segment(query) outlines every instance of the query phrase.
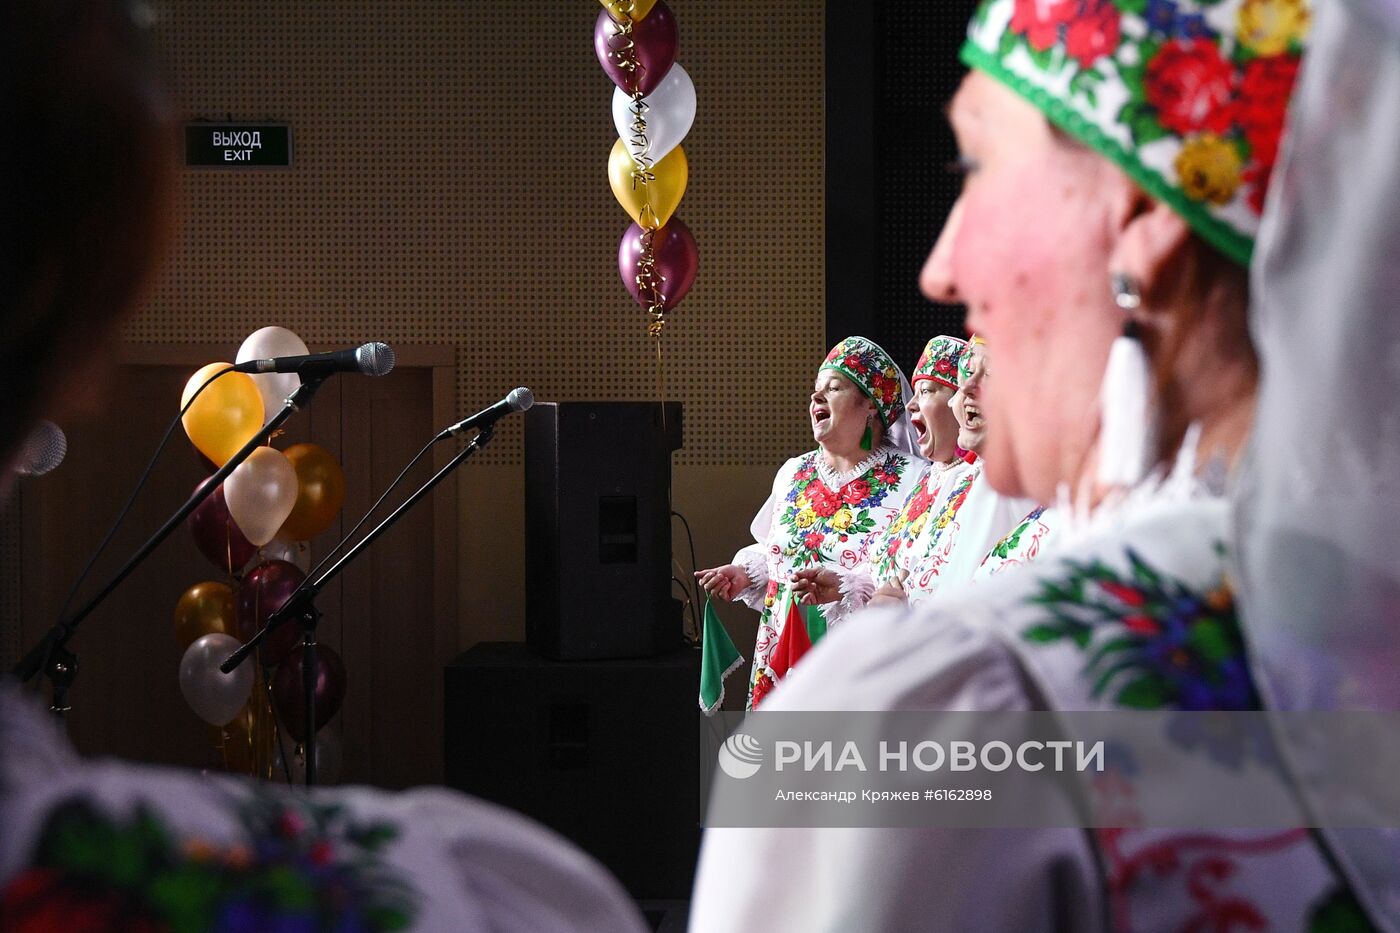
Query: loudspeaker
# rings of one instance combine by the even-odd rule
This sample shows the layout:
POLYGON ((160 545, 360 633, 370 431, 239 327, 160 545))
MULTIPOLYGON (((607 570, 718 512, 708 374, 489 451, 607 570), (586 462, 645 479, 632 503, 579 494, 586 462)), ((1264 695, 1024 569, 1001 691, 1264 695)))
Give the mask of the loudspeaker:
POLYGON ((448 785, 527 814, 566 836, 609 868, 636 899, 689 899, 700 838, 700 717, 695 700, 699 674, 699 649, 688 648, 652 659, 558 662, 541 658, 519 643, 482 643, 455 659, 445 670, 445 772, 448 785))
POLYGON ((677 649, 682 642, 681 604, 671 597, 671 453, 681 446, 681 405, 677 402, 659 403, 609 402, 538 403, 525 413, 526 566, 526 638, 532 649, 546 657, 567 660, 643 657, 677 649))

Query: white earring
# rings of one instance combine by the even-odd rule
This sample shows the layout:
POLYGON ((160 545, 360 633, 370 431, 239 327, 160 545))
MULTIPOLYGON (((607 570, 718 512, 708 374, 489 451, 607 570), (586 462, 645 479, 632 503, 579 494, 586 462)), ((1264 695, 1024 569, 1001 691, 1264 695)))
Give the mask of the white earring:
POLYGON ((1140 482, 1152 466, 1157 434, 1156 411, 1151 399, 1151 376, 1149 363, 1133 313, 1141 307, 1141 285, 1137 279, 1124 273, 1112 273, 1110 277, 1110 286, 1116 305, 1126 313, 1123 333, 1113 341, 1100 390, 1101 421, 1099 436, 1097 479, 1101 485, 1130 487, 1140 482))

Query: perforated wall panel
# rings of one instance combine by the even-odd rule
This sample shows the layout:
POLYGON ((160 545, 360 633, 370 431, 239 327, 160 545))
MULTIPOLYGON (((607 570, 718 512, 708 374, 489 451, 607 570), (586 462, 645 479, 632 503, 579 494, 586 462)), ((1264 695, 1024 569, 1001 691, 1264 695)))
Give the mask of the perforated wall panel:
MULTIPOLYGON (((313 346, 351 345, 367 339, 457 346, 460 409, 469 414, 522 383, 543 400, 657 398, 657 365, 641 312, 616 275, 616 245, 629 221, 607 188, 606 159, 615 137, 609 108, 612 86, 594 59, 591 30, 600 6, 580 0, 508 5, 467 2, 252 2, 248 0, 156 0, 157 36, 191 117, 291 123, 294 161, 290 169, 184 172, 184 228, 148 305, 129 327, 128 338, 144 342, 220 341, 232 352, 249 331, 271 323, 291 327, 313 346)), ((679 213, 699 240, 700 269, 693 291, 672 317, 663 341, 666 393, 686 404, 686 438, 677 465, 772 464, 811 445, 804 412, 806 389, 825 346, 823 250, 823 5, 811 0, 752 3, 668 0, 680 27, 679 57, 696 84, 700 112, 685 146, 692 169, 679 213)), ((519 419, 507 422, 481 460, 503 466, 521 459, 519 419)))

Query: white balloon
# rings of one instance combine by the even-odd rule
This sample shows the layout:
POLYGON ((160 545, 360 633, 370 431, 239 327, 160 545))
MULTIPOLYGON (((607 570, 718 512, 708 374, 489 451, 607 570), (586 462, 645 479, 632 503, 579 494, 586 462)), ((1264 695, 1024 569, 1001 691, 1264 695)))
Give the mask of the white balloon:
MULTIPOLYGON (((306 345, 293 331, 277 326, 270 326, 259 329, 247 337, 239 349, 234 362, 241 363, 251 360, 300 355, 309 353, 306 345)), ((294 373, 270 373, 251 375, 264 401, 265 424, 281 411, 286 399, 300 386, 300 377, 294 373)))
POLYGON ((270 447, 260 447, 228 476, 223 485, 226 504, 235 523, 251 543, 260 547, 271 542, 296 504, 299 488, 295 469, 284 454, 270 447))
MULTIPOLYGON (((340 738, 334 727, 327 725, 316 734, 317 768, 317 783, 322 785, 338 783, 343 769, 343 751, 340 738)), ((280 747, 274 751, 274 758, 272 780, 277 781, 285 780, 290 775, 291 783, 300 785, 305 783, 306 771, 305 745, 294 745, 287 748, 289 758, 285 771, 280 747)))
MULTIPOLYGON (((664 158, 687 136, 696 115, 696 95, 693 83, 684 69, 678 64, 674 64, 660 84, 650 94, 643 98, 647 142, 646 155, 654 162, 664 158)), ((615 128, 634 159, 640 159, 643 150, 634 142, 632 127, 634 116, 631 97, 619 88, 615 88, 612 103, 612 111, 615 128)))
POLYGON ((309 572, 311 568, 311 556, 310 547, 307 542, 290 541, 282 537, 277 537, 259 549, 260 560, 281 560, 294 564, 304 572, 309 572))
POLYGON ((253 686, 255 660, 246 661, 227 675, 219 670, 219 665, 242 644, 234 637, 221 633, 211 633, 198 638, 185 651, 179 667, 179 684, 183 695, 189 705, 200 718, 213 725, 222 727, 232 721, 247 703, 253 686))

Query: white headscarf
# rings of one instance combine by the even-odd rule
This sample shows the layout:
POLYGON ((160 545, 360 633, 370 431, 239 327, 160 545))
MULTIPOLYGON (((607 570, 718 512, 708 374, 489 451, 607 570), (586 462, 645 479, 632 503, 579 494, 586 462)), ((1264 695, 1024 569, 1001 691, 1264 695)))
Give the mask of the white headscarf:
MULTIPOLYGON (((1263 365, 1258 414, 1235 497, 1236 575, 1245 630, 1260 690, 1273 710, 1400 709, 1400 8, 1386 0, 1336 0, 1314 6, 1315 21, 1253 263, 1251 327, 1263 365)), ((1400 930, 1400 833, 1387 830, 1323 830, 1329 849, 1373 919, 1400 930)), ((1279 732, 1305 801, 1319 824, 1376 813, 1375 802, 1358 798, 1355 775, 1322 759, 1318 742, 1293 731, 1283 715, 1279 732)))
POLYGON ((899 376, 901 387, 901 405, 899 415, 888 430, 886 443, 917 459, 923 459, 917 444, 917 435, 913 428, 911 418, 907 407, 913 396, 910 382, 901 370, 899 376))

